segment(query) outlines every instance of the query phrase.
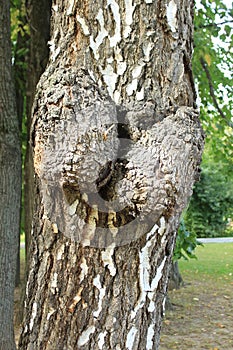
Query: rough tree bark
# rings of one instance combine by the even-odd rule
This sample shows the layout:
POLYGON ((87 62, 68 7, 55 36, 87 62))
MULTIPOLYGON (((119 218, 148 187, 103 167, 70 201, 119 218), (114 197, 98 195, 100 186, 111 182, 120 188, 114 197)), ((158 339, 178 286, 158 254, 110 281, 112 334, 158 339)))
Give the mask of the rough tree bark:
POLYGON ((13 322, 14 290, 18 244, 18 236, 20 221, 20 206, 21 184, 21 152, 20 145, 19 124, 17 116, 16 105, 12 72, 11 55, 10 24, 10 2, 5 0, 0 0, 0 103, 0 350, 11 350, 15 349, 13 322))
POLYGON ((152 1, 109 0, 97 2, 93 0, 73 1, 53 1, 51 26, 52 30, 49 65, 39 82, 33 110, 31 140, 34 150, 36 198, 31 247, 31 262, 26 292, 25 315, 19 348, 24 350, 31 349, 105 349, 158 349, 160 329, 167 286, 169 270, 180 215, 190 195, 200 161, 203 144, 203 135, 199 122, 191 67, 193 4, 191 0, 152 1))

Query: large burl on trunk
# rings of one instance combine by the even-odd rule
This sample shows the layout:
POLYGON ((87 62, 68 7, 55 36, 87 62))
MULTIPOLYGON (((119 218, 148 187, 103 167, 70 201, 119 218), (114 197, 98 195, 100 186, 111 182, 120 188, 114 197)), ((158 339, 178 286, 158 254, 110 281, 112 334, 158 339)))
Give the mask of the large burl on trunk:
POLYGON ((155 1, 149 0, 67 1, 53 1, 49 65, 40 80, 34 105, 31 138, 34 154, 36 198, 32 235, 30 269, 26 293, 25 316, 19 348, 52 350, 85 349, 119 350, 128 349, 158 349, 159 337, 170 264, 180 215, 189 198, 199 165, 203 144, 203 136, 196 108, 194 86, 191 68, 193 4, 188 0, 155 1))

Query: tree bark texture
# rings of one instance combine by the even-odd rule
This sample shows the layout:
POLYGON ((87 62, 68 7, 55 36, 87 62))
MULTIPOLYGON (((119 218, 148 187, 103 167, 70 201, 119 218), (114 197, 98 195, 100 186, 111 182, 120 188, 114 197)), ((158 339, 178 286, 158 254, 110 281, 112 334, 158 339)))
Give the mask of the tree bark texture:
POLYGON ((126 0, 90 1, 53 1, 49 64, 39 83, 33 109, 31 140, 34 151, 36 198, 32 235, 30 272, 26 291, 25 316, 19 348, 24 350, 41 349, 99 349, 103 350, 118 349, 158 349, 160 330, 171 259, 180 215, 190 196, 200 162, 203 145, 203 136, 198 117, 191 66, 193 6, 192 1, 134 1, 126 0))
POLYGON ((17 117, 15 94, 12 74, 11 53, 10 26, 10 2, 5 0, 0 0, 0 7, 1 8, 0 15, 0 350, 11 350, 15 349, 13 321, 14 291, 17 252, 18 248, 18 235, 20 223, 20 207, 21 185, 21 155, 19 129, 19 125, 17 117))

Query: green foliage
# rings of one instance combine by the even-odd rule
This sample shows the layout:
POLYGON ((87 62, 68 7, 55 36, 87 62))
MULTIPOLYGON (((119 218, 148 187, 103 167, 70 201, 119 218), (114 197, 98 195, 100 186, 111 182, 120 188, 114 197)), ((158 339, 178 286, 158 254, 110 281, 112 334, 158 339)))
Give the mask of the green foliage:
POLYGON ((233 66, 233 10, 227 6, 223 0, 201 0, 195 10, 194 30, 194 45, 193 70, 195 81, 197 85, 201 102, 200 109, 201 120, 206 136, 206 144, 203 156, 201 181, 195 185, 193 197, 179 229, 174 258, 189 257, 189 251, 193 254, 195 247, 195 237, 209 237, 233 235, 232 228, 228 225, 228 219, 233 217, 233 150, 233 120, 232 116, 233 104, 232 78, 233 66))
POLYGON ((11 32, 12 50, 13 64, 26 70, 27 66, 25 61, 25 57, 28 52, 29 28, 28 22, 26 19, 26 8, 23 0, 13 0, 11 3, 11 32), (21 46, 21 40, 24 43, 21 46), (18 44, 20 40, 20 45, 18 44))
MULTIPOLYGON (((17 110, 18 118, 21 130, 22 150, 22 171, 24 174, 24 163, 26 151, 27 136, 26 117, 26 91, 27 69, 27 58, 29 43, 29 25, 26 17, 26 9, 25 0, 11 0, 11 31, 12 53, 12 58, 14 77, 16 94, 17 110)), ((21 233, 24 232, 24 196, 22 195, 21 214, 21 233)), ((24 194, 24 182, 22 182, 22 194, 24 194)))
POLYGON ((201 0, 200 5, 195 12, 195 26, 194 39, 195 47, 193 61, 193 69, 194 75, 198 88, 201 101, 201 108, 200 106, 202 124, 206 134, 206 143, 211 149, 211 153, 214 154, 216 161, 223 161, 232 163, 233 155, 233 121, 232 117, 233 103, 232 77, 233 67, 233 54, 232 50, 233 46, 233 10, 227 7, 224 1, 219 0, 215 1, 201 0))
POLYGON ((233 217, 233 186, 232 181, 229 181, 228 177, 223 173, 221 168, 214 169, 210 167, 202 170, 200 182, 196 183, 193 195, 190 202, 189 207, 185 215, 185 223, 188 229, 197 237, 218 237, 232 235, 233 233, 228 226, 228 219, 233 217))
POLYGON ((197 246, 201 244, 197 241, 195 233, 191 231, 188 231, 185 224, 184 219, 182 219, 180 225, 176 241, 176 246, 174 251, 173 260, 178 260, 182 258, 186 260, 190 258, 195 258, 196 260, 196 254, 195 256, 194 252, 197 246))

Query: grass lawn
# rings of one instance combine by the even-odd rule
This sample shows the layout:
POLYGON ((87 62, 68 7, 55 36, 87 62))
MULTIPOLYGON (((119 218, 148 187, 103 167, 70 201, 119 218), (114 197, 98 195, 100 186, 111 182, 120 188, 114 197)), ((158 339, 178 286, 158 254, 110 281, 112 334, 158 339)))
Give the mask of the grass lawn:
POLYGON ((193 275, 195 279, 195 275, 200 278, 205 276, 211 278, 218 278, 216 277, 225 278, 233 278, 233 243, 209 243, 202 246, 197 246, 196 253, 197 259, 193 259, 186 261, 182 258, 179 262, 179 267, 181 274, 185 276, 189 275, 193 275))
POLYGON ((199 246, 196 251, 197 259, 193 259, 188 261, 182 260, 179 261, 179 269, 185 283, 185 287, 169 292, 170 299, 173 304, 173 310, 166 312, 166 316, 164 320, 162 329, 160 350, 169 350, 173 349, 182 350, 226 350, 233 349, 233 340, 232 336, 233 322, 233 243, 208 243, 203 246, 199 246))

